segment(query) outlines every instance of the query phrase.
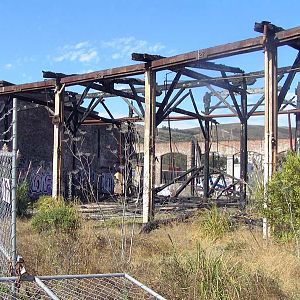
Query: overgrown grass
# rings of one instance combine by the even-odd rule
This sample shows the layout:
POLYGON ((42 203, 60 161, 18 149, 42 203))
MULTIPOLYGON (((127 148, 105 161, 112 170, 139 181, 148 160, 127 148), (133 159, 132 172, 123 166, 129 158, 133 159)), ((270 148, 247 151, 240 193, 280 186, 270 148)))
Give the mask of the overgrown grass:
POLYGON ((200 212, 199 219, 199 225, 201 228, 201 230, 206 237, 209 236, 209 237, 217 239, 222 237, 226 233, 234 229, 232 222, 231 222, 229 213, 224 209, 219 209, 215 206, 214 206, 210 209, 208 209, 201 213, 200 212))
POLYGON ((213 300, 222 299, 226 300, 237 299, 266 299, 273 296, 282 299, 288 299, 287 296, 279 286, 277 281, 260 272, 251 273, 240 263, 233 264, 226 259, 224 254, 217 254, 205 251, 198 243, 196 253, 186 256, 179 255, 176 251, 163 262, 161 279, 165 286, 164 291, 165 296, 169 299, 209 299, 213 300))
POLYGON ((51 232, 47 235, 32 231, 29 220, 18 220, 18 245, 19 253, 25 258, 26 268, 30 273, 42 275, 47 274, 127 272, 164 296, 168 299, 233 299, 300 299, 300 284, 298 279, 300 272, 300 263, 293 254, 289 245, 278 244, 271 241, 266 245, 263 241, 259 230, 250 230, 242 227, 231 230, 230 226, 220 233, 213 230, 209 231, 205 226, 199 226, 212 218, 211 214, 226 214, 226 220, 228 212, 221 211, 207 212, 201 214, 189 223, 180 223, 162 227, 146 235, 135 233, 133 241, 132 253, 129 249, 132 224, 126 224, 122 231, 120 227, 113 224, 105 228, 96 221, 85 221, 75 234, 51 232), (127 243, 123 255, 128 264, 121 264, 122 238, 124 234, 127 243))

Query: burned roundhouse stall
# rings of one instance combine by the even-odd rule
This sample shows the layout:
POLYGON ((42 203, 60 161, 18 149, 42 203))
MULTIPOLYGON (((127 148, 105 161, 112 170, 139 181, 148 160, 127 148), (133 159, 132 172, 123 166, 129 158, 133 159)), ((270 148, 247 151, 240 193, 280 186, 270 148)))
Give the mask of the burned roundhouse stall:
MULTIPOLYGON (((94 171, 101 173, 101 168, 106 167, 111 174, 116 174, 119 185, 119 193, 124 194, 126 198, 142 194, 143 202, 143 222, 146 223, 154 217, 155 198, 164 197, 194 196, 197 201, 220 199, 237 202, 243 208, 247 202, 248 158, 248 119, 263 115, 265 121, 264 162, 264 180, 266 184, 276 167, 276 159, 278 148, 278 115, 296 115, 295 149, 299 150, 299 97, 293 97, 289 92, 299 69, 300 59, 300 27, 285 30, 268 22, 255 23, 256 37, 227 44, 195 51, 170 57, 148 54, 132 53, 132 59, 141 63, 122 67, 77 75, 48 72, 44 73, 44 81, 19 85, 3 84, 0 93, 4 104, 14 97, 20 100, 44 106, 37 108, 47 116, 49 123, 48 128, 54 127, 53 134, 49 128, 48 152, 53 152, 52 169, 52 196, 57 197, 67 186, 72 187, 67 181, 76 182, 76 174, 85 171, 90 180, 94 171), (181 152, 174 147, 171 134, 168 142, 169 150, 157 156, 156 150, 161 146, 156 144, 157 130, 165 122, 171 123, 180 120, 196 120, 198 124, 198 133, 181 152), (218 123, 229 117, 239 124, 239 143, 232 159, 225 157, 216 149, 212 151, 212 146, 218 138, 218 123), (109 106, 119 100, 129 112, 120 117, 109 106), (80 151, 76 148, 81 140, 86 131, 86 147, 80 151), (253 70, 251 61, 260 62, 262 71, 253 70), (112 141, 107 133, 107 126, 114 127, 111 137, 112 141), (75 93, 70 90, 75 86, 82 91, 75 93), (74 175, 66 179, 65 169, 74 175), (75 155, 67 155, 68 151, 75 155), (65 149, 68 142, 69 150, 65 149), (239 169, 234 168, 239 163, 239 169), (202 143, 197 137, 201 136, 202 143)), ((22 151, 20 141, 20 162, 34 160, 29 154, 22 151)), ((92 194, 98 193, 98 189, 91 188, 92 194)), ((106 176, 102 176, 102 182, 106 182, 106 176)), ((69 188, 70 197, 74 192, 69 188)), ((32 140, 32 148, 37 143, 32 140)), ((83 183, 81 190, 85 188, 83 183)))
MULTIPOLYGON (((67 92, 64 99, 64 116, 65 120, 62 139, 62 158, 63 164, 61 168, 61 192, 67 199, 76 196, 83 201, 90 197, 90 188, 86 187, 88 177, 97 198, 107 194, 112 194, 114 189, 113 176, 115 169, 119 164, 119 150, 120 133, 116 126, 108 124, 100 126, 85 125, 79 126, 86 118, 99 118, 95 113, 88 116, 85 109, 74 110, 72 103, 72 98, 67 92)), ((18 138, 18 148, 17 165, 18 169, 17 182, 20 186, 24 181, 28 183, 30 199, 34 200, 44 195, 52 195, 53 175, 53 122, 55 122, 51 92, 37 96, 40 101, 35 98, 19 95, 17 108, 18 120, 17 132, 18 138)), ((0 129, 3 133, 0 143, 0 148, 10 150, 13 142, 8 138, 11 125, 12 97, 1 97, 0 108, 1 116, 0 129)), ((2 86, 12 85, 6 82, 2 82, 2 86)))

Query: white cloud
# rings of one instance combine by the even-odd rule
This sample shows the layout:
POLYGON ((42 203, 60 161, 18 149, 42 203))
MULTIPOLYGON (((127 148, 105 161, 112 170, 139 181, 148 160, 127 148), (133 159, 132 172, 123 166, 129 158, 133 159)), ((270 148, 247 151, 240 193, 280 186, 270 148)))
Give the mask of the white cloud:
POLYGON ((83 41, 73 45, 67 45, 60 49, 61 54, 53 58, 55 62, 70 61, 78 61, 84 63, 88 63, 94 61, 94 62, 99 60, 98 52, 96 48, 90 45, 91 44, 87 41, 83 41))
POLYGON ((7 71, 8 70, 13 68, 13 65, 10 63, 8 63, 4 65, 4 67, 7 71))
POLYGON ((132 37, 125 37, 114 39, 110 41, 106 41, 102 43, 102 47, 104 48, 108 48, 112 50, 111 58, 115 60, 117 59, 130 58, 130 56, 133 52, 137 52, 153 54, 157 54, 157 52, 162 50, 166 47, 163 44, 159 43, 151 44, 150 42, 143 40, 139 40, 134 37, 130 36, 132 37))

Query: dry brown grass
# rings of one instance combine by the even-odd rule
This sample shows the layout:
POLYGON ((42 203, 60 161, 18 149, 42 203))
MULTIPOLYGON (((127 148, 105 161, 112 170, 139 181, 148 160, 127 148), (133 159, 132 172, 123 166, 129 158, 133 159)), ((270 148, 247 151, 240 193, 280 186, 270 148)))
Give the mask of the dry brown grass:
POLYGON ((131 225, 126 225, 126 246, 122 257, 122 229, 116 224, 111 224, 106 228, 95 221, 84 222, 82 226, 75 234, 40 234, 32 231, 30 221, 18 220, 18 251, 25 259, 27 270, 33 274, 46 275, 46 274, 127 272, 164 295, 169 299, 300 299, 300 286, 299 282, 300 264, 294 254, 292 246, 279 244, 271 241, 268 245, 263 241, 259 230, 251 230, 241 227, 234 231, 226 233, 223 237, 216 239, 203 234, 199 217, 187 223, 174 224, 170 226, 166 226, 154 231, 147 235, 138 234, 139 228, 136 224, 131 257, 130 253, 130 241, 131 225), (229 282, 224 288, 228 294, 227 298, 216 295, 204 296, 199 296, 199 281, 204 280, 203 266, 192 270, 188 269, 189 264, 199 253, 199 245, 204 252, 200 254, 207 264, 217 262, 216 266, 220 269, 218 275, 223 276, 224 280, 229 282), (182 267, 182 271, 175 275, 178 267, 182 267), (187 288, 180 286, 188 284, 187 288), (231 289, 231 284, 236 289, 231 289))

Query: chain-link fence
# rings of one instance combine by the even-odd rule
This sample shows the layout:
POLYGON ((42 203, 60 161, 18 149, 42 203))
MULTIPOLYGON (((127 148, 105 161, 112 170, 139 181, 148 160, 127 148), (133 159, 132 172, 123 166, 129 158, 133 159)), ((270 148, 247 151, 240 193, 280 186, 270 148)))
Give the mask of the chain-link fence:
POLYGON ((12 249, 12 206, 11 202, 12 172, 12 158, 13 156, 11 152, 0 151, 0 274, 7 275, 9 271, 9 262, 11 261, 12 249))
POLYGON ((48 276, 35 277, 29 276, 25 279, 14 277, 4 277, 0 278, 0 298, 4 300, 13 299, 19 300, 44 299, 52 299, 57 300, 61 299, 68 300, 74 299, 83 300, 91 299, 92 300, 140 300, 153 299, 164 300, 166 299, 139 282, 127 274, 119 273, 113 274, 76 275, 48 276), (11 285, 15 283, 15 294, 12 295, 11 285))
POLYGON ((10 275, 14 267, 16 251, 16 242, 15 238, 16 226, 16 160, 17 138, 17 101, 14 97, 13 101, 8 101, 4 103, 0 103, 0 272, 1 276, 5 276, 10 275))

